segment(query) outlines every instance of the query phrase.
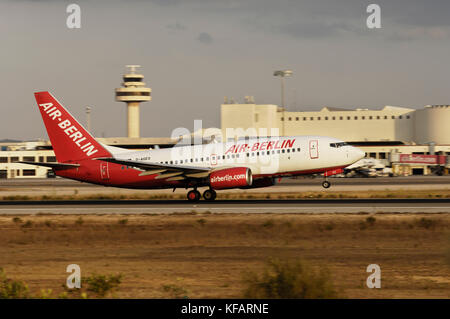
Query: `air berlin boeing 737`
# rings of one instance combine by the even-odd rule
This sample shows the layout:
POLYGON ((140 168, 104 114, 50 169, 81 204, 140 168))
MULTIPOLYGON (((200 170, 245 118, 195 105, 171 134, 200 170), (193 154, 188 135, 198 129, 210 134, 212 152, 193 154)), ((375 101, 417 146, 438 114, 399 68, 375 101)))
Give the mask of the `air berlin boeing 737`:
POLYGON ((238 188, 244 189, 273 186, 277 178, 320 173, 324 173, 325 179, 322 185, 327 189, 330 185, 326 177, 340 173, 342 169, 364 157, 364 152, 337 139, 329 137, 315 136, 249 138, 228 143, 213 143, 202 145, 177 146, 166 149, 153 149, 142 151, 134 151, 105 145, 95 140, 49 92, 37 92, 35 97, 56 156, 57 163, 47 163, 22 161, 21 163, 50 167, 58 176, 90 183, 125 188, 144 189, 179 188, 192 189, 186 194, 189 201, 198 201, 201 195, 197 187, 208 187, 203 194, 204 200, 213 200, 217 197, 215 190, 238 188))

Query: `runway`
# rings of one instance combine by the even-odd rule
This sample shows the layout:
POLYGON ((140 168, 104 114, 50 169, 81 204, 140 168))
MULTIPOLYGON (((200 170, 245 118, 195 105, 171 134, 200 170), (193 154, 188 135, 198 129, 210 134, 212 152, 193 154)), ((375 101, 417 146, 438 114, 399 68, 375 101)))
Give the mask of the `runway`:
POLYGON ((192 203, 181 200, 177 201, 155 200, 94 200, 72 201, 0 201, 0 215, 33 214, 185 214, 208 213, 309 213, 313 214, 336 213, 450 213, 450 199, 346 199, 342 200, 334 199, 309 200, 303 199, 301 200, 226 200, 210 202, 201 201, 196 203, 192 203))

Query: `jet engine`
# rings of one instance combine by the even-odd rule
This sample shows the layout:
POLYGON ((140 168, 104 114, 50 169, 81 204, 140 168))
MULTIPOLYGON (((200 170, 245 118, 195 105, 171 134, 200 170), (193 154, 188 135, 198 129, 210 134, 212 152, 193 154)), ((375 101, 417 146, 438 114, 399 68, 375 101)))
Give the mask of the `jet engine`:
POLYGON ((252 184, 252 174, 250 169, 246 167, 234 167, 220 170, 212 172, 209 177, 209 182, 212 189, 222 189, 239 188, 253 185, 252 184))

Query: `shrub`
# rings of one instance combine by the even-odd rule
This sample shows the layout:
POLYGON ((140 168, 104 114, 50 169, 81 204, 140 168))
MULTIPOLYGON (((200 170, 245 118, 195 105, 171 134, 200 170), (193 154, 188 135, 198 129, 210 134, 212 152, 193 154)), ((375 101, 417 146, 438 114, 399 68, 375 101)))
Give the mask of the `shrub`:
POLYGON ((119 225, 126 225, 128 223, 128 219, 124 218, 126 219, 120 219, 118 222, 119 225))
POLYGON ((437 223, 437 221, 436 220, 424 217, 423 217, 419 220, 418 220, 416 224, 420 227, 422 227, 426 229, 430 229, 435 227, 437 223))
POLYGON ((23 222, 21 218, 19 217, 15 217, 11 220, 15 223, 18 224, 18 223, 22 223, 23 222))
POLYGON ((328 271, 323 269, 315 271, 307 265, 300 261, 292 262, 284 262, 277 260, 269 260, 265 270, 261 275, 251 272, 247 273, 244 279, 245 288, 243 292, 244 298, 257 299, 283 299, 336 298, 338 294, 335 290, 331 281, 328 271))
POLYGON ((52 289, 41 289, 40 294, 36 296, 36 298, 41 299, 50 299, 54 298, 52 296, 53 292, 52 289))
POLYGON ((29 220, 25 222, 21 227, 25 228, 29 228, 32 227, 33 224, 32 221, 29 220))
POLYGON ((30 297, 28 285, 22 281, 14 280, 7 278, 2 268, 0 268, 0 299, 24 299, 30 297))
POLYGON ((200 219, 198 219, 197 222, 199 224, 202 226, 204 226, 206 224, 206 220, 202 218, 200 219))
POLYGON ((366 223, 371 226, 373 226, 375 224, 376 220, 376 218, 372 216, 370 216, 366 218, 366 223))
POLYGON ((76 225, 80 225, 81 226, 84 222, 85 221, 81 218, 83 217, 79 217, 75 222, 76 225))
POLYGON ((187 290, 182 287, 174 285, 163 285, 162 287, 163 291, 169 294, 170 298, 176 299, 187 298, 187 290))
POLYGON ((274 226, 274 224, 273 220, 270 219, 266 221, 261 225, 266 228, 270 228, 274 226))
POLYGON ((101 298, 105 297, 108 293, 113 292, 120 284, 122 280, 122 274, 115 275, 109 274, 111 275, 102 275, 92 274, 91 276, 82 279, 82 283, 87 284, 87 290, 92 292, 96 294, 97 296, 101 298))

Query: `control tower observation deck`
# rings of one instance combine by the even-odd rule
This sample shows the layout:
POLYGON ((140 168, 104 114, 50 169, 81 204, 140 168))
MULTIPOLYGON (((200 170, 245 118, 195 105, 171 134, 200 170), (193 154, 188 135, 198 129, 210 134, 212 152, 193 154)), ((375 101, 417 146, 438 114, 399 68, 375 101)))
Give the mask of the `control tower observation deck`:
POLYGON ((123 75, 123 81, 122 85, 123 87, 115 89, 116 101, 124 102, 127 103, 127 129, 129 138, 140 138, 140 123, 139 106, 141 102, 151 101, 151 88, 145 87, 145 83, 143 81, 144 75, 136 73, 136 68, 141 67, 138 65, 127 65, 129 72, 123 75))

